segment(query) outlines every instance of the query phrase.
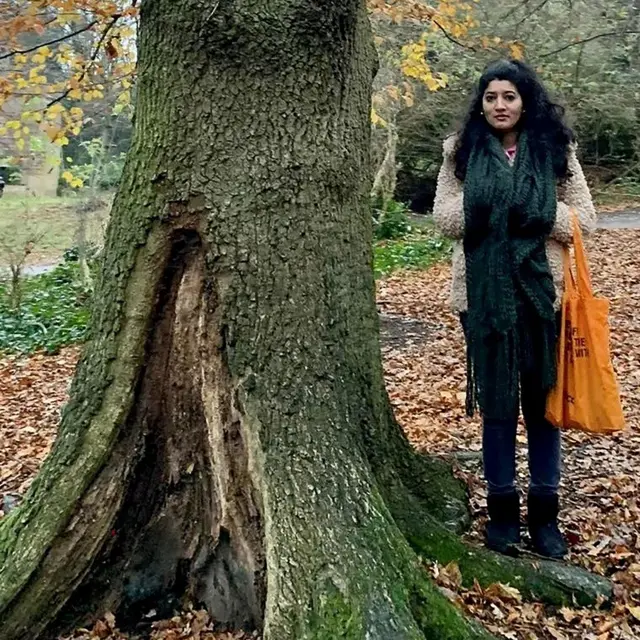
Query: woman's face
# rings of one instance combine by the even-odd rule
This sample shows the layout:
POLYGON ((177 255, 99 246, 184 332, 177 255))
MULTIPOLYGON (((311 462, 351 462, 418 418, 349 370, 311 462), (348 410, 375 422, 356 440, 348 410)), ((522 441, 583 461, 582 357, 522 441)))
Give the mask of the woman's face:
POLYGON ((499 132, 506 133, 512 131, 517 125, 521 118, 523 111, 523 101, 515 85, 508 81, 504 80, 492 80, 483 94, 483 111, 486 119, 489 125, 499 132))

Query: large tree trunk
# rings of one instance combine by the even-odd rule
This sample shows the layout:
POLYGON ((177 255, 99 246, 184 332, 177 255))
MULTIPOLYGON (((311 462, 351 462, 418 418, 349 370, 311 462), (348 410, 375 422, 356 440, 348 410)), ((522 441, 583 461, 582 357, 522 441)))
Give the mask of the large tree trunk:
MULTIPOLYGON (((375 58, 362 0, 246 0, 242 2, 147 0, 142 5, 138 99, 134 140, 110 222, 88 345, 76 373, 56 444, 20 508, 0 522, 0 637, 4 640, 34 640, 110 610, 134 619, 151 608, 171 610, 183 596, 205 604, 214 618, 230 626, 263 629, 266 639, 461 639, 486 637, 484 632, 464 619, 429 583, 409 542, 430 556, 458 559, 485 582, 494 579, 487 567, 497 566, 500 579, 517 568, 519 585, 537 594, 548 588, 539 565, 504 565, 461 546, 451 531, 466 518, 465 494, 446 465, 414 455, 393 419, 383 385, 371 263, 369 132, 370 90, 375 58)), ((554 574, 550 598, 563 602, 585 592, 584 584, 568 586, 554 574)))

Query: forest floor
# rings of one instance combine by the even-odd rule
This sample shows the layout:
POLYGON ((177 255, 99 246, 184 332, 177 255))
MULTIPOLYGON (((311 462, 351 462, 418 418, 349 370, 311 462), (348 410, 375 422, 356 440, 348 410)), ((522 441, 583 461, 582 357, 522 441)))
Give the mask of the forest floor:
MULTIPOLYGON (((628 425, 627 430, 615 436, 597 437, 575 432, 564 433, 564 459, 562 523, 572 548, 568 561, 613 579, 617 600, 612 610, 559 609, 521 602, 518 594, 498 587, 485 594, 479 588, 466 593, 458 589, 456 569, 433 568, 434 573, 459 603, 498 636, 516 640, 580 638, 584 640, 640 639, 640 378, 640 230, 601 229, 588 242, 595 291, 611 300, 611 348, 628 425)), ((448 306, 450 267, 440 264, 425 272, 401 273, 379 282, 378 301, 387 340, 383 347, 387 386, 397 417, 416 449, 453 457, 470 488, 475 523, 469 537, 481 543, 481 532, 486 516, 486 496, 481 467, 481 433, 479 420, 465 417, 465 385, 464 339, 457 319, 448 306), (404 326, 405 339, 400 338, 404 326)), ((518 465, 521 487, 526 490, 526 436, 521 426, 518 465)))
MULTIPOLYGON (((568 432, 564 438, 565 462, 562 521, 572 547, 568 561, 612 578, 615 586, 616 602, 611 609, 559 609, 522 601, 519 593, 505 585, 467 591, 459 589, 456 567, 428 567, 447 595, 499 637, 515 640, 637 640, 640 636, 640 408, 640 296, 640 231, 609 229, 599 231, 588 243, 596 290, 611 300, 612 351, 628 423, 627 431, 607 439, 568 432)), ((449 265, 437 265, 428 271, 402 272, 378 282, 378 301, 382 322, 382 344, 388 390, 397 416, 413 445, 422 450, 452 458, 469 486, 475 521, 469 537, 479 542, 486 513, 486 496, 481 474, 479 422, 464 417, 465 370, 463 340, 457 319, 448 308, 449 265)), ((7 357, 0 360, 0 515, 19 501, 51 445, 80 349, 72 346, 53 356, 7 357)), ((155 623, 142 637, 152 640, 248 640, 249 636, 213 633, 211 622, 204 612, 192 611, 155 623)), ((110 614, 89 630, 80 630, 71 637, 78 639, 124 640, 135 636, 120 633, 110 614)), ((520 432, 519 467, 523 488, 526 484, 526 439, 520 432)))

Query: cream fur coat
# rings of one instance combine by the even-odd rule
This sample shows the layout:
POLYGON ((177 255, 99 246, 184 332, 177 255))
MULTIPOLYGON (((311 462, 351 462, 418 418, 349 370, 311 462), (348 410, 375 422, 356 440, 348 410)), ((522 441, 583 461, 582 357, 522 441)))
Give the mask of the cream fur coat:
MULTIPOLYGON (((452 272, 451 303, 454 310, 460 313, 467 310, 466 267, 462 241, 464 234, 463 183, 455 177, 454 153, 457 137, 451 136, 445 140, 443 147, 444 155, 438 178, 433 214, 435 223, 441 232, 455 241, 452 260, 452 272)), ((556 309, 560 308, 564 288, 563 247, 572 243, 572 221, 570 213, 571 209, 576 210, 583 234, 590 234, 596 227, 596 213, 585 177, 577 158, 575 144, 569 150, 568 163, 570 178, 558 185, 556 222, 546 245, 547 255, 556 290, 556 309)))

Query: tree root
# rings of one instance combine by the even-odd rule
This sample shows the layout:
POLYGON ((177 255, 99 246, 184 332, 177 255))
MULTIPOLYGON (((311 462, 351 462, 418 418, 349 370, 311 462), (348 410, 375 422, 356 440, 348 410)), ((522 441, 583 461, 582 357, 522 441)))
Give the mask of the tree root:
POLYGON ((613 595, 612 585, 608 580, 580 568, 556 561, 523 557, 509 557, 500 555, 480 547, 475 547, 462 541, 458 536, 433 518, 420 500, 406 491, 397 488, 385 494, 385 499, 396 522, 414 549, 426 558, 444 565, 454 562, 458 564, 463 578, 463 585, 470 588, 476 580, 483 587, 500 582, 518 588, 525 598, 556 605, 570 605, 575 603, 584 606, 610 601, 613 595))

